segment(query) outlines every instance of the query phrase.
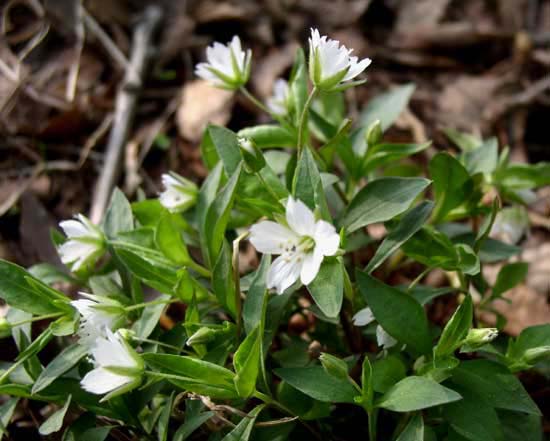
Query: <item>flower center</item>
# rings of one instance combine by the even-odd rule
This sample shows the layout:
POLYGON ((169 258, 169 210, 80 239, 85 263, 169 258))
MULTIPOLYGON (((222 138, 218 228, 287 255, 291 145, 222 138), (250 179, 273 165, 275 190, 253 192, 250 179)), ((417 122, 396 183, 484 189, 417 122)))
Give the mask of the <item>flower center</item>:
POLYGON ((312 250, 315 246, 315 241, 312 237, 308 236, 302 236, 298 244, 298 250, 303 253, 306 253, 312 250))

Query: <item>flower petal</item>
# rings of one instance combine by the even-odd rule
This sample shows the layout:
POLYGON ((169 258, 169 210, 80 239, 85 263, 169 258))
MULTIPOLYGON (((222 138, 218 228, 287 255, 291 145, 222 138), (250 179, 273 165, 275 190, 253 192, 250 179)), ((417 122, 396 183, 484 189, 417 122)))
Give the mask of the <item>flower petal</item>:
POLYGON ((127 376, 119 375, 100 367, 99 367, 87 373, 81 381, 81 385, 83 389, 91 393, 98 394, 105 394, 135 380, 135 378, 127 376))
POLYGON ((382 347, 387 349, 397 344, 397 340, 396 340, 390 335, 379 325, 378 325, 376 329, 377 344, 382 347))
POLYGON ((333 225, 323 220, 318 220, 315 226, 314 241, 315 239, 315 248, 317 252, 317 250, 325 256, 330 256, 335 255, 339 247, 340 241, 340 237, 333 225))
POLYGON ((250 230, 251 234, 249 239, 252 244, 259 252, 267 254, 283 254, 286 248, 293 245, 297 245, 299 239, 297 235, 284 226, 272 221, 262 221, 252 226, 250 230))
POLYGON ((278 257, 272 264, 269 270, 267 278, 267 287, 276 289, 278 294, 282 294, 289 287, 296 282, 299 277, 301 268, 301 262, 294 256, 283 255, 278 257))
POLYGON ((291 229, 300 235, 313 237, 315 230, 315 220, 313 212, 301 201, 292 197, 289 197, 287 202, 286 211, 286 219, 291 229))
POLYGON ((77 237, 88 236, 89 232, 85 225, 80 222, 76 220, 70 219, 72 220, 66 220, 59 223, 59 225, 63 230, 66 236, 70 238, 77 237))
POLYGON ((355 326, 365 326, 369 324, 375 320, 375 318, 372 312, 371 308, 367 307, 360 310, 354 315, 352 319, 355 326))
POLYGON ((300 276, 303 284, 307 285, 313 281, 319 272, 320 266, 323 260, 323 255, 315 249, 315 251, 307 254, 304 258, 300 276))

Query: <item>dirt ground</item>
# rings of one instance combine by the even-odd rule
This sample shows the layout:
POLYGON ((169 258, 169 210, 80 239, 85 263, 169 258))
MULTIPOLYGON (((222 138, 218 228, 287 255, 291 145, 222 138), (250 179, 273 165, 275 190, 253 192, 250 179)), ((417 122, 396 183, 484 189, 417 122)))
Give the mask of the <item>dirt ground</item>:
MULTIPOLYGON (((452 148, 442 129, 449 127, 483 136, 497 136, 501 146, 510 145, 512 159, 522 162, 550 161, 550 0, 236 0, 156 1, 90 0, 79 3, 72 0, 14 0, 2 2, 0 35, 0 257, 27 266, 43 261, 62 266, 50 239, 50 229, 79 211, 88 215, 99 198, 97 183, 103 169, 111 164, 115 171, 115 181, 130 198, 143 194, 153 197, 160 189, 160 175, 169 169, 199 182, 207 175, 198 148, 202 132, 208 120, 234 129, 268 120, 240 96, 210 87, 193 76, 194 65, 203 59, 205 47, 213 41, 226 42, 236 33, 253 52, 251 90, 262 99, 269 96, 275 78, 288 74, 297 46, 305 46, 311 26, 353 48, 357 55, 371 57, 367 84, 346 93, 353 117, 372 97, 396 84, 414 82, 418 85, 408 109, 387 136, 393 140, 434 141, 434 148, 418 158, 422 164, 436 150, 452 148), (124 75, 136 54, 132 40, 149 4, 157 5, 162 16, 145 54, 146 82, 128 82, 124 75), (121 88, 136 100, 124 109, 134 115, 123 135, 122 156, 113 164, 106 155, 106 144, 120 123, 115 102, 121 88)), ((527 280, 508 296, 514 303, 499 306, 508 320, 506 330, 514 336, 524 327, 550 321, 550 188, 542 188, 528 208, 530 227, 520 242, 523 249, 520 258, 531 263, 527 280)), ((550 385, 533 384, 532 390, 539 405, 550 396, 550 385)), ((445 314, 445 305, 434 305, 431 314, 445 314)), ((487 269, 487 277, 495 277, 498 267, 487 269)))

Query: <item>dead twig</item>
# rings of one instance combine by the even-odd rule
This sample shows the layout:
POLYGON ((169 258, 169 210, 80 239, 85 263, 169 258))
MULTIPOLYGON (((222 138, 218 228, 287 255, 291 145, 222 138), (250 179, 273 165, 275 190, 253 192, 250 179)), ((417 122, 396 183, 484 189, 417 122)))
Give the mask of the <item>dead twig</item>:
POLYGON ((93 222, 99 222, 105 211, 112 190, 119 176, 123 150, 132 121, 135 108, 151 52, 151 43, 155 29, 160 23, 162 12, 158 6, 152 5, 146 9, 144 14, 134 31, 130 61, 116 99, 113 127, 107 144, 104 167, 97 182, 93 197, 90 216, 93 222))
POLYGON ((86 141, 82 150, 81 151, 79 160, 76 167, 80 168, 84 165, 91 151, 95 146, 99 140, 103 137, 109 128, 110 128, 114 118, 113 114, 109 112, 105 117, 101 123, 86 141))

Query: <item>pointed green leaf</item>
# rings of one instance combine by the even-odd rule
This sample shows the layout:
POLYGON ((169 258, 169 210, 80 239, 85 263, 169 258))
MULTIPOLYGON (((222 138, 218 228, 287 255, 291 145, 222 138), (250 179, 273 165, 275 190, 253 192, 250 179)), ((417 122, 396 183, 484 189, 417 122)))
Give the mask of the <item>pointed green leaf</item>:
POLYGON ((43 422, 39 428, 39 432, 42 436, 46 436, 56 432, 62 428, 65 415, 68 409, 71 402, 72 397, 73 396, 69 395, 63 407, 52 414, 48 419, 43 422))
POLYGON ((343 272, 344 271, 342 262, 338 259, 325 259, 321 266, 316 278, 306 287, 317 305, 326 316, 330 318, 337 317, 342 306, 344 285, 343 272))
POLYGON ((260 324, 252 332, 248 334, 235 353, 233 360, 236 375, 234 379, 236 389, 241 397, 246 398, 252 395, 256 388, 256 381, 259 373, 260 363, 261 345, 260 324))

